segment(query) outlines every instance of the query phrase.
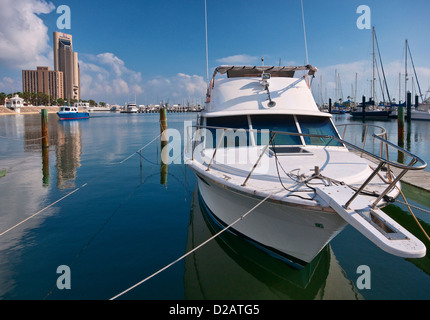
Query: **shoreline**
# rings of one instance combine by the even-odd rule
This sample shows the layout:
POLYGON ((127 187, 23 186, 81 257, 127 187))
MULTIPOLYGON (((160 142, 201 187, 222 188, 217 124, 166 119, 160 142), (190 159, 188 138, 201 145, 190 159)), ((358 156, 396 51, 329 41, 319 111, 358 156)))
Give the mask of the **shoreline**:
POLYGON ((53 106, 40 106, 24 107, 20 108, 20 112, 16 112, 4 106, 0 106, 0 116, 16 115, 31 114, 38 114, 40 113, 42 109, 47 109, 49 114, 50 113, 57 113, 59 109, 59 107, 53 106))

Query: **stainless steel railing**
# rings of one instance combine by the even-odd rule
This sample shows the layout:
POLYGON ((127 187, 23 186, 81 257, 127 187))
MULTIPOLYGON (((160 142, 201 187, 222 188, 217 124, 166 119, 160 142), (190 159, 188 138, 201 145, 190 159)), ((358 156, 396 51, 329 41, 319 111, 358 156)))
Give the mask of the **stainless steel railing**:
MULTIPOLYGON (((387 172, 391 176, 390 166, 403 170, 394 179, 390 179, 388 187, 379 195, 377 199, 372 205, 374 209, 384 197, 390 192, 409 170, 422 170, 427 167, 427 163, 419 157, 400 147, 388 141, 387 131, 381 127, 373 125, 366 125, 364 139, 362 147, 357 146, 349 142, 344 140, 345 133, 348 126, 357 125, 361 124, 348 124, 346 125, 338 125, 337 127, 346 126, 342 138, 334 136, 313 134, 297 133, 274 131, 270 131, 270 137, 269 142, 265 144, 257 160, 248 174, 242 186, 245 186, 260 162, 263 156, 269 147, 274 141, 277 135, 284 135, 325 139, 328 141, 333 140, 339 142, 345 147, 356 151, 362 155, 364 154, 377 162, 378 166, 374 169, 372 173, 360 187, 345 205, 346 209, 350 205, 378 173, 382 170, 385 165, 387 172), (379 155, 374 154, 364 149, 369 126, 375 127, 382 130, 379 134, 372 134, 372 137, 380 142, 381 146, 381 150, 379 155), (406 165, 401 163, 390 160, 388 148, 391 147, 403 154, 411 157, 410 163, 406 165), (386 157, 382 156, 385 150, 386 157), (414 166, 419 162, 420 166, 414 166)), ((193 127, 201 133, 202 129, 222 130, 222 133, 218 141, 206 170, 209 171, 215 158, 216 154, 224 139, 225 133, 230 130, 234 131, 239 130, 249 132, 257 132, 260 130, 252 129, 246 129, 219 127, 195 125, 193 127)), ((203 138, 200 133, 199 136, 194 140, 191 160, 194 160, 194 153, 199 139, 203 138)))

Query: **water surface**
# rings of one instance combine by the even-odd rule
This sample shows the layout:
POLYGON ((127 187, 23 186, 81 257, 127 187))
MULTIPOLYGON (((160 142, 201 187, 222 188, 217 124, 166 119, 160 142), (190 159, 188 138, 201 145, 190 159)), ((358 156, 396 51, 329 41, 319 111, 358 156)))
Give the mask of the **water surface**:
MULTIPOLYGON (((137 151, 159 135, 159 114, 132 114, 94 113, 91 120, 60 122, 53 113, 49 115, 50 146, 46 151, 41 146, 40 115, 0 116, 0 233, 29 217, 26 222, 0 236, 0 298, 6 300, 39 299, 109 299, 172 262, 218 231, 207 218, 200 205, 194 174, 183 164, 161 165, 159 139, 148 145, 139 155, 137 151), (71 289, 60 290, 57 286, 57 267, 67 265, 71 271, 71 289)), ((430 262, 428 256, 421 259, 403 259, 384 253, 351 227, 346 227, 306 269, 297 271, 261 252, 241 239, 225 234, 126 294, 120 299, 408 299, 430 299, 430 262), (357 267, 367 265, 371 271, 371 289, 359 289, 357 267)), ((428 161, 430 157, 428 142, 430 123, 416 122, 409 127, 405 147, 428 161)), ((423 237, 405 206, 396 202, 385 210, 419 236, 423 237)), ((405 186, 405 193, 412 204, 430 211, 428 193, 405 186)), ((195 121, 196 113, 173 114, 168 114, 168 128, 177 128, 183 138, 184 121, 195 121)), ((397 123, 393 121, 370 122, 388 128, 390 141, 397 142, 397 123)), ((428 213, 414 210, 429 233, 430 217, 428 213)), ((347 136, 356 143, 361 143, 362 129, 357 127, 347 136)), ((336 123, 358 123, 345 116, 336 116, 336 123)), ((370 141, 366 148, 377 148, 370 141)))

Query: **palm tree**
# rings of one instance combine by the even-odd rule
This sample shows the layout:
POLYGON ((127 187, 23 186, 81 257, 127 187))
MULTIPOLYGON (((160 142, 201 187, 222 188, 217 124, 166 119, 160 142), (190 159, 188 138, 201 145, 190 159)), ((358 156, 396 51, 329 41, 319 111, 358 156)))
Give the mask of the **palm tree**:
POLYGON ((0 92, 0 105, 4 105, 5 104, 5 100, 7 96, 4 92, 0 92))

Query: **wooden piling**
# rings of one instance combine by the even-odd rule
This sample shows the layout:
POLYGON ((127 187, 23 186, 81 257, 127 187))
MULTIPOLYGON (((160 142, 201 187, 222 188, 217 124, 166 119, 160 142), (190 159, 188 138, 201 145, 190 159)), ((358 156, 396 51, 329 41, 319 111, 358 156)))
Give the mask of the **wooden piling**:
POLYGON ((48 120, 48 110, 46 109, 42 109, 41 112, 41 118, 42 136, 42 148, 50 147, 49 146, 49 139, 48 120))
POLYGON ((328 110, 331 115, 332 109, 332 100, 333 99, 329 98, 329 110, 328 110))
POLYGON ((362 101, 362 116, 363 120, 365 119, 366 107, 366 98, 363 94, 362 101))
POLYGON ((407 113, 406 118, 409 122, 411 119, 411 114, 412 100, 411 102, 412 97, 411 92, 408 92, 407 95, 407 104, 406 102, 407 109, 407 113))
POLYGON ((48 110, 46 109, 42 109, 41 112, 41 123, 42 131, 41 129, 42 139, 42 170, 43 176, 42 181, 44 186, 50 185, 49 184, 49 140, 48 117, 48 110))
POLYGON ((160 180, 160 184, 167 186, 168 161, 168 154, 166 149, 165 151, 165 147, 166 147, 168 143, 167 130, 167 112, 166 108, 160 108, 159 112, 160 114, 160 119, 161 149, 160 147, 161 155, 160 180))
MULTIPOLYGON (((404 106, 400 105, 398 107, 398 145, 402 148, 404 148, 404 143, 405 139, 404 134, 405 136, 405 128, 404 130, 405 123, 405 119, 404 106)), ((404 153, 400 151, 398 151, 398 162, 403 164, 404 160, 404 153)))

